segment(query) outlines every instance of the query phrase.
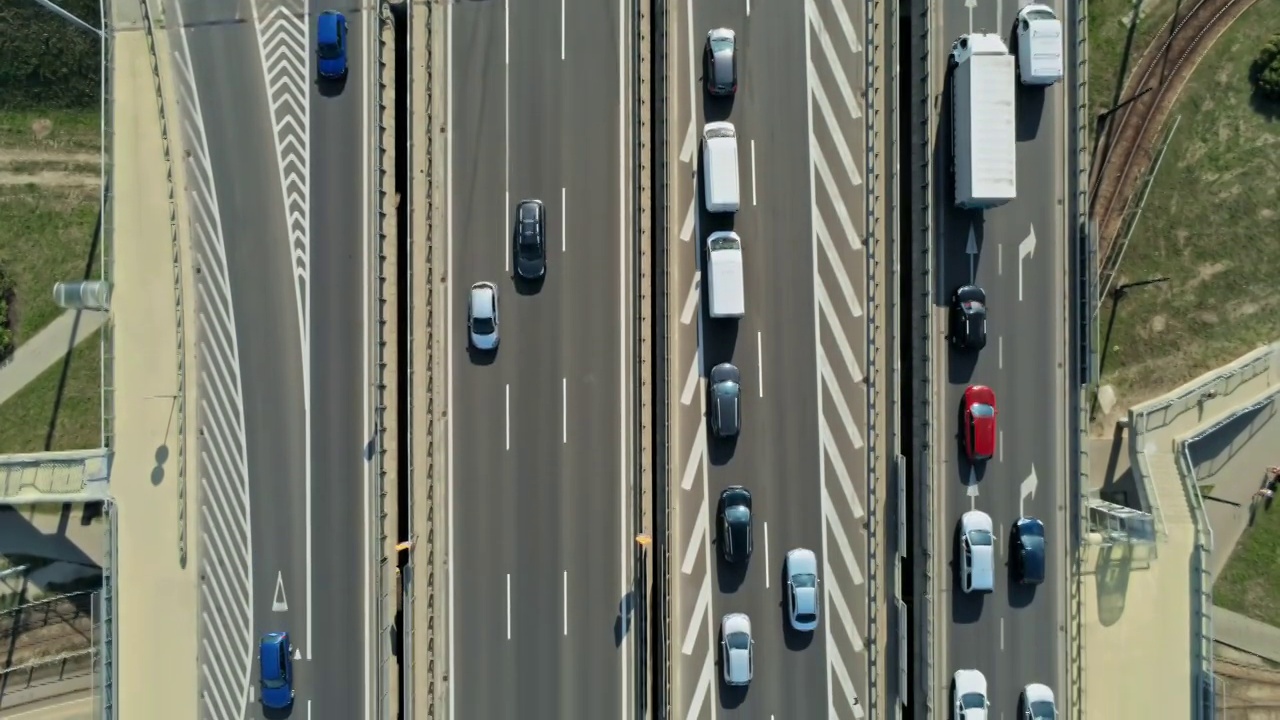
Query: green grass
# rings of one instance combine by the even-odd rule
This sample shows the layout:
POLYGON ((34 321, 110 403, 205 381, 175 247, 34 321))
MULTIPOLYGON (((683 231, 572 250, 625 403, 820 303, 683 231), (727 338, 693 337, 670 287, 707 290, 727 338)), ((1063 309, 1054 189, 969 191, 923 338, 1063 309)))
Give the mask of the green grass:
POLYGON ((1280 603, 1275 602, 1280 595, 1280 504, 1273 504, 1269 511, 1260 502, 1257 506, 1254 524, 1245 530, 1213 587, 1214 604, 1274 626, 1280 626, 1280 603))
POLYGON ((101 446, 101 373, 100 330, 84 339, 71 353, 65 383, 61 388, 64 363, 59 361, 0 406, 4 419, 0 426, 0 454, 97 448, 101 446), (52 439, 48 437, 51 423, 53 427, 52 439))
POLYGON ((0 113, 0 148, 32 150, 46 152, 98 152, 101 146, 100 113, 97 108, 86 111, 7 112, 0 113))
POLYGON ((1182 116, 1124 258, 1116 284, 1163 276, 1171 281, 1134 289, 1120 301, 1109 336, 1113 302, 1105 300, 1099 312, 1104 381, 1115 385, 1120 408, 1165 391, 1280 337, 1280 289, 1275 272, 1280 266, 1280 135, 1280 118, 1275 109, 1256 105, 1248 78, 1249 66, 1262 42, 1280 28, 1280 1, 1254 4, 1218 41, 1199 66, 1169 117, 1182 116))

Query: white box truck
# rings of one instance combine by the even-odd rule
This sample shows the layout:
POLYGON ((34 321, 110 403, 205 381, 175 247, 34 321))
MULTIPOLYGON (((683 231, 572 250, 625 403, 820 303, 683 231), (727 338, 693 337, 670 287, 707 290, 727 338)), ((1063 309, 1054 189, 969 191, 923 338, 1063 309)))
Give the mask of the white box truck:
POLYGON ((710 213, 730 213, 739 210, 739 174, 736 129, 732 123, 721 121, 708 123, 704 126, 702 150, 703 154, 703 191, 706 210, 710 213))
POLYGON ((710 318, 742 318, 745 313, 745 284, 741 243, 740 237, 732 231, 720 231, 709 234, 706 244, 706 264, 704 270, 704 280, 707 284, 709 314, 710 318))
POLYGON ((953 43, 950 58, 952 73, 952 161, 955 189, 955 206, 966 209, 984 209, 998 206, 1016 198, 1016 159, 1015 62, 1000 36, 993 34, 972 34, 962 36, 953 43))

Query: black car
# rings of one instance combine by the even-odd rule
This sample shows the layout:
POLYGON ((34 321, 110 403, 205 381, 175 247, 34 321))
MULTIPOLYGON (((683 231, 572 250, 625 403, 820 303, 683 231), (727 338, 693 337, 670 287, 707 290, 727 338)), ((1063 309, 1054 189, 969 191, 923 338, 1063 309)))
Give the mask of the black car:
POLYGON ((747 562, 752 552, 752 496, 743 486, 730 486, 721 493, 719 504, 720 526, 720 544, 723 557, 727 562, 734 563, 747 562))
POLYGON ((985 292, 977 286, 966 285, 957 289, 953 294, 951 302, 951 314, 949 338, 953 345, 962 349, 979 350, 985 347, 987 339, 987 314, 985 292))
POLYGON ((545 214, 544 205, 539 199, 521 200, 517 207, 513 256, 517 276, 527 280, 537 280, 543 278, 546 273, 545 214))
POLYGON ((1018 583, 1035 585, 1043 582, 1045 575, 1045 538, 1043 522, 1031 517, 1018 518, 1013 528, 1014 556, 1014 569, 1018 583))
POLYGON ((740 411, 740 374, 738 368, 730 363, 721 363, 713 368, 710 374, 709 390, 708 417, 711 423, 712 430, 717 437, 724 438, 736 437, 739 433, 741 416, 740 411))
POLYGON ((731 96, 736 93, 738 82, 738 69, 735 32, 726 28, 717 28, 708 32, 704 55, 704 78, 708 94, 715 96, 731 96))

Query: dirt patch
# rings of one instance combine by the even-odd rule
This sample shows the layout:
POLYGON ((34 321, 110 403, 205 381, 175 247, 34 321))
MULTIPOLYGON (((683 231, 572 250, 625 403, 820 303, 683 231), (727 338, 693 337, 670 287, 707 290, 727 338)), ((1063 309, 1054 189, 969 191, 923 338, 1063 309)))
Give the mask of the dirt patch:
POLYGON ((1214 665, 1215 674, 1220 678, 1216 702, 1220 717, 1226 720, 1274 720, 1280 718, 1280 672, 1262 665, 1226 659, 1219 656, 1214 665))
POLYGON ((0 148, 0 185, 34 185, 52 187, 95 187, 101 184, 100 170, 101 158, 99 154, 76 151, 74 148, 56 149, 45 144, 53 132, 53 122, 47 119, 37 119, 30 124, 31 140, 38 144, 38 148, 0 148))
POLYGON ((33 173, 10 173, 0 170, 0 185, 31 185, 65 187, 86 187, 97 186, 101 184, 101 180, 98 176, 78 173, 59 171, 41 171, 33 173))

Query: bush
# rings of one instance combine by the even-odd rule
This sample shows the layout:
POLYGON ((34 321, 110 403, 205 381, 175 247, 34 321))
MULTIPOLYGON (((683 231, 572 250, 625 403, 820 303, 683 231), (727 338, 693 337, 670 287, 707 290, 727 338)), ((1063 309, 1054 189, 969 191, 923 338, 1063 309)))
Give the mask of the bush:
MULTIPOLYGON (((32 0, 17 1, 0 2, 0 24, 5 30, 0 36, 0 109, 10 110, 57 109, 85 109, 95 107, 100 103, 101 39, 96 35, 66 20, 32 0)), ((95 28, 101 26, 100 0, 59 0, 59 6, 95 28)))
POLYGON ((1259 93, 1271 100, 1280 101, 1280 33, 1273 36, 1263 47, 1254 62, 1250 75, 1256 89, 1259 93))

